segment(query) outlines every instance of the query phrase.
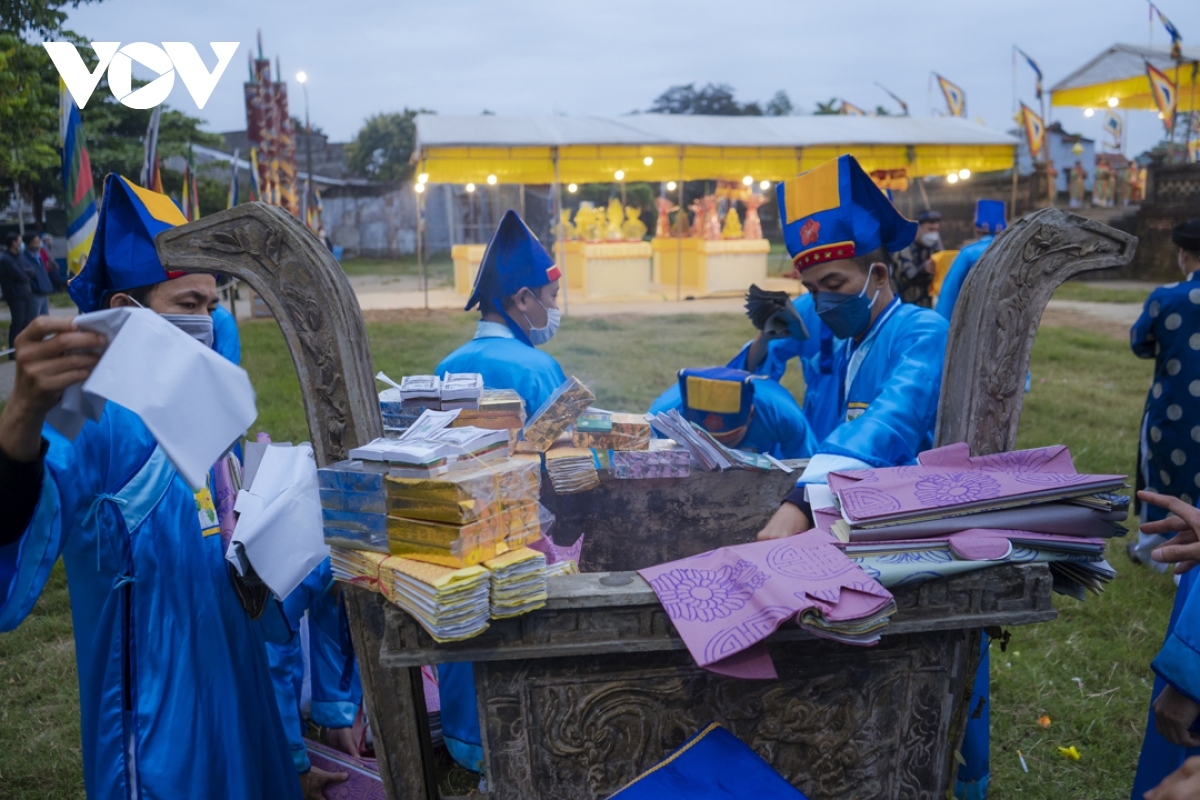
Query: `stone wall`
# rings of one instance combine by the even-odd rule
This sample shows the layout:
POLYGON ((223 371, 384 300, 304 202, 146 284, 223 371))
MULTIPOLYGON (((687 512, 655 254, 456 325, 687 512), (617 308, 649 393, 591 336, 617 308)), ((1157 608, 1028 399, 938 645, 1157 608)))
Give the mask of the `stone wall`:
POLYGON ((1200 164, 1168 164, 1156 163, 1147 168, 1146 198, 1138 214, 1135 233, 1140 238, 1136 256, 1123 277, 1160 282, 1170 282, 1180 278, 1177 262, 1177 248, 1171 241, 1171 230, 1176 224, 1191 218, 1200 217, 1200 164))

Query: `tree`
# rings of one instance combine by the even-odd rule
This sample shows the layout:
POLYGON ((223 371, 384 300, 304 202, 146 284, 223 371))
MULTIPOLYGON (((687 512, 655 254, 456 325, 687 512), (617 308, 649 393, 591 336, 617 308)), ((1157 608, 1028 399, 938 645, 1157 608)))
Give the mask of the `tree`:
POLYGON ((415 116, 422 113, 435 113, 424 109, 416 110, 405 108, 403 112, 383 113, 371 116, 345 149, 346 163, 351 171, 379 181, 402 181, 410 178, 414 170, 410 161, 415 144, 415 116))
POLYGON ((816 108, 812 115, 835 115, 840 113, 840 104, 837 98, 832 98, 828 102, 824 102, 817 101, 816 108))
POLYGON ((20 36, 29 33, 45 36, 54 33, 62 33, 61 29, 67 15, 61 8, 69 5, 73 8, 101 0, 5 0, 0 6, 0 29, 20 36))
POLYGON ((766 104, 764 113, 768 116, 784 116, 791 115, 794 109, 793 105, 785 91, 779 90, 775 94, 766 104))
POLYGON ((712 115, 732 116, 749 115, 760 116, 763 112, 758 103, 752 102, 742 105, 735 98, 733 88, 725 84, 716 84, 710 83, 698 90, 692 84, 673 86, 660 95, 649 109, 649 113, 712 115))
POLYGON ((881 105, 877 105, 877 107, 874 112, 876 116, 891 116, 891 112, 885 107, 881 105))
POLYGON ((13 33, 3 32, 0 36, 0 201, 7 202, 15 184, 20 186, 22 195, 32 195, 36 219, 41 222, 39 193, 45 197, 46 191, 38 192, 34 186, 43 186, 58 169, 58 94, 57 75, 43 47, 30 45, 13 33))

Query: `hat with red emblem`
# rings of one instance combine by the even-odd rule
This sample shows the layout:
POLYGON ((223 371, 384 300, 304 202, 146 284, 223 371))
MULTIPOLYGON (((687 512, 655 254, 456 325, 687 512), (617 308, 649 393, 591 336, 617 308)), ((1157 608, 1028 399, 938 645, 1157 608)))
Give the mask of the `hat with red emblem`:
POLYGON ((776 189, 786 245, 796 268, 801 271, 817 264, 868 254, 882 246, 889 252, 898 252, 913 242, 918 224, 903 217, 852 155, 842 155, 794 178, 778 183, 776 189))
POLYGON ((725 367, 706 367, 702 368, 686 368, 679 371, 678 377, 682 401, 682 413, 685 419, 700 426, 723 444, 735 446, 742 440, 753 416, 754 381, 760 377, 745 371, 725 367))

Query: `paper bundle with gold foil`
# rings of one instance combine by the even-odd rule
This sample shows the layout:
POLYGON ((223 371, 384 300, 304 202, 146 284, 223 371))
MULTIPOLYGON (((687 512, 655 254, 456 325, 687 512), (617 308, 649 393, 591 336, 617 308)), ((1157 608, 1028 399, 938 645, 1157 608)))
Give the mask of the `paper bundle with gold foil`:
POLYGON ((460 567, 478 564, 508 550, 512 543, 523 543, 536 536, 540 530, 539 507, 536 499, 528 502, 501 508, 491 515, 463 525, 388 516, 389 547, 391 554, 451 567, 460 567))
POLYGON ((591 490, 599 486, 600 482, 593 451, 588 448, 566 447, 558 447, 546 452, 546 470, 555 490, 559 494, 577 493, 591 490))
POLYGON ((546 452, 562 434, 566 432, 587 409, 595 399, 593 393, 576 378, 572 376, 560 386, 553 393, 537 411, 527 425, 523 434, 524 441, 539 452, 546 452))
POLYGON ((524 427, 526 420, 526 412, 523 400, 514 390, 508 389, 497 390, 485 388, 478 409, 465 408, 450 426, 455 427, 470 426, 498 430, 518 430, 524 427))
POLYGON ((483 563, 490 573, 490 614, 493 620, 517 616, 544 606, 548 597, 547 590, 546 557, 541 553, 523 546, 483 563))
POLYGON ((645 451, 649 449, 651 436, 651 425, 639 414, 587 411, 577 420, 573 436, 573 446, 618 451, 645 451))

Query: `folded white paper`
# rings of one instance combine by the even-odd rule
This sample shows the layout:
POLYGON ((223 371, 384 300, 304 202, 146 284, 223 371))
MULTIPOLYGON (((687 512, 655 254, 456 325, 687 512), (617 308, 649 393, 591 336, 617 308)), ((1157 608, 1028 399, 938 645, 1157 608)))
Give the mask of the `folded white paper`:
POLYGON ((87 419, 99 419, 105 398, 138 414, 190 487, 201 488, 213 463, 247 430, 257 416, 254 392, 246 372, 150 310, 126 307, 84 314, 74 318, 77 328, 102 333, 109 337, 109 345, 87 381, 69 388, 62 401, 46 419, 69 439, 75 437, 87 419))
POLYGON ((303 444, 295 447, 271 446, 265 449, 251 488, 239 492, 235 508, 239 517, 226 558, 242 573, 242 567, 233 544, 238 544, 257 574, 282 602, 330 552, 324 540, 317 470, 311 445, 303 444))

